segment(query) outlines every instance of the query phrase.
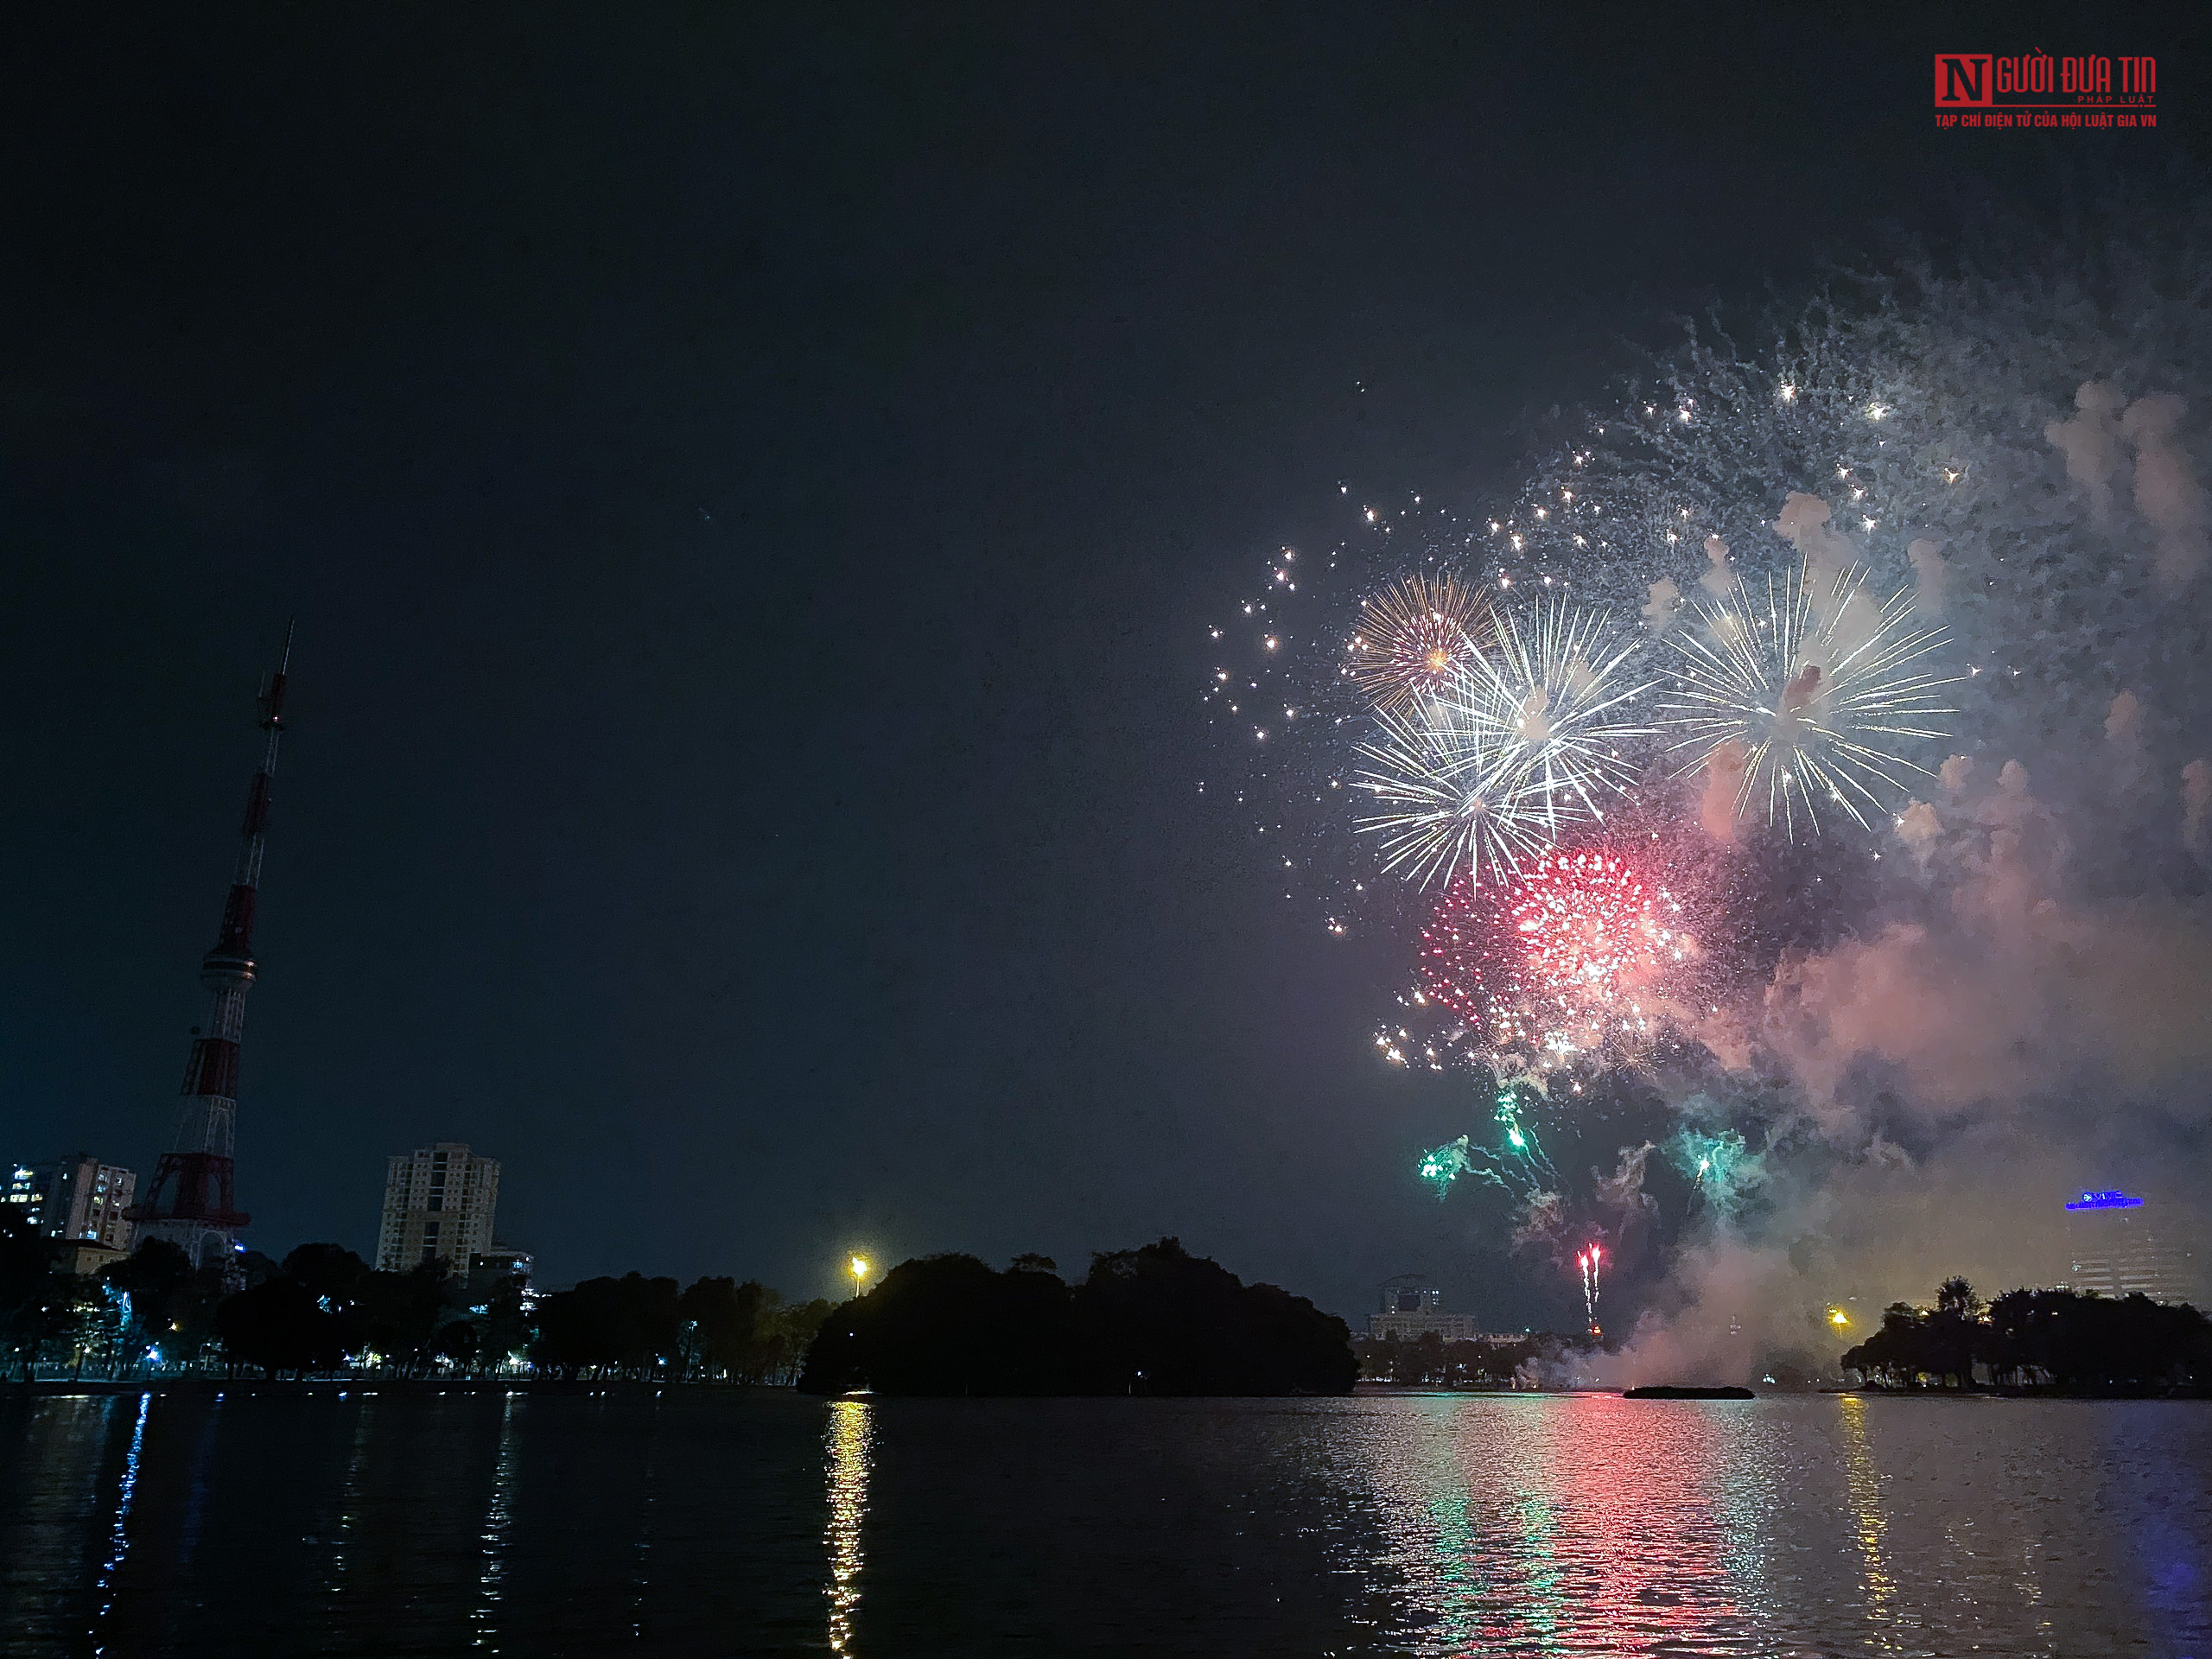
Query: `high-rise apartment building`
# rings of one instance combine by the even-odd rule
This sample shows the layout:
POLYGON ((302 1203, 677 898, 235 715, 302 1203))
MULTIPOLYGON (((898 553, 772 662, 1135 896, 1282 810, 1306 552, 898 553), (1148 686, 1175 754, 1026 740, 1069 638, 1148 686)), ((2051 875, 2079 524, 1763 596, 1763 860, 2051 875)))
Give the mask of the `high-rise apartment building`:
POLYGON ((2204 1302, 2205 1288, 2191 1238, 2173 1216, 2147 1205, 2143 1198, 2118 1190, 2086 1192, 2066 1205, 2069 1270, 2063 1287, 2118 1297, 2139 1293, 2160 1302, 2204 1302))
POLYGON ((35 1164, 11 1166, 5 1201, 41 1233, 70 1241, 96 1243, 124 1253, 131 1248, 134 1227, 124 1213, 135 1196, 137 1175, 129 1169, 107 1165, 81 1151, 67 1158, 35 1164))
POLYGON ((377 1268, 388 1271, 408 1271, 427 1259, 442 1260, 451 1272, 466 1273, 474 1254, 490 1249, 500 1170, 498 1161, 474 1156, 466 1143, 439 1143, 390 1158, 377 1254, 377 1268))

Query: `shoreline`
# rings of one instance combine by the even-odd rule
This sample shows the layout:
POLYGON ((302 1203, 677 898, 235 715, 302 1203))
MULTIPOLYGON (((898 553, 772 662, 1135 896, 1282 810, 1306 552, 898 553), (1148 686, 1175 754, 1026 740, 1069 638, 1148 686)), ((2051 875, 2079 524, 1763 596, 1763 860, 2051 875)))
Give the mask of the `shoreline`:
MULTIPOLYGON (((188 1376, 145 1379, 48 1378, 0 1382, 0 1402, 22 1397, 127 1396, 150 1393, 218 1397, 234 1391, 257 1395, 343 1397, 354 1394, 441 1395, 658 1395, 669 1390, 798 1396, 791 1384, 748 1384, 719 1382, 623 1379, 328 1377, 276 1379, 188 1376)), ((1979 1386, 1972 1389, 1892 1389, 1866 1387, 1754 1390, 1753 1399, 1836 1396, 1962 1401, 2209 1401, 2212 1389, 2186 1388, 2139 1391, 2070 1391, 2048 1388, 1979 1386)), ((1505 1398, 1624 1397, 1622 1389, 1609 1388, 1535 1389, 1504 1387, 1461 1387, 1361 1382, 1344 1395, 1183 1395, 1141 1397, 1192 1400, 1207 1398, 1279 1399, 1474 1396, 1505 1398)), ((1111 1395, 1052 1396, 988 1395, 963 1396, 886 1395, 881 1397, 1001 1399, 1127 1397, 1111 1395)))

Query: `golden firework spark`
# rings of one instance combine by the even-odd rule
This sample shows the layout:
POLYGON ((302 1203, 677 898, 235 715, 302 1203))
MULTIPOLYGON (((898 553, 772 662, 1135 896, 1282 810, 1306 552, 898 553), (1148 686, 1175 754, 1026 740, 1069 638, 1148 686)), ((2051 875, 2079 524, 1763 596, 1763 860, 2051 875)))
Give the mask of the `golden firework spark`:
POLYGON ((1487 600, 1451 575, 1414 573, 1391 583, 1366 599, 1357 631, 1348 644, 1343 673, 1378 711, 1402 715, 1414 714, 1449 683, 1453 675, 1476 658, 1495 636, 1495 622, 1487 600))

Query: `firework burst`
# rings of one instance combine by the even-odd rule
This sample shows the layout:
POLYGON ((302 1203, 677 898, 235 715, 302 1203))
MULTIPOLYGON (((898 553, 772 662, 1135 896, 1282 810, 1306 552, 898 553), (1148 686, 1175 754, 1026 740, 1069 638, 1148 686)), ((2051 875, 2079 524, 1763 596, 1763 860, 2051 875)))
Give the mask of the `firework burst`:
POLYGON ((1934 717, 1952 712, 1936 694, 1956 678, 1927 671, 1922 661, 1948 637, 1940 626, 1915 626, 1913 594, 1902 590, 1878 608, 1866 593, 1866 572, 1857 565, 1834 573, 1802 567, 1781 579, 1768 577, 1762 603, 1740 580, 1720 602, 1699 605, 1705 630, 1679 630, 1669 636, 1681 653, 1663 723, 1681 735, 1671 750, 1690 754, 1684 773, 1707 766, 1738 773, 1733 812, 1739 820, 1764 798, 1765 817, 1794 837, 1801 818, 1816 834, 1823 805, 1840 809, 1863 827, 1886 809, 1878 789, 1902 791, 1910 786, 1901 773, 1927 770, 1893 751, 1897 741, 1941 738, 1934 717))
POLYGON ((1520 944, 1522 972, 1536 997, 1558 1009, 1567 1023, 1588 1026, 1593 1033, 1613 1024, 1648 1029, 1648 1017, 1637 998, 1688 954, 1676 923, 1681 906, 1664 887, 1649 887, 1626 857, 1602 845, 1574 850, 1556 849, 1534 862, 1517 889, 1510 924, 1520 944))
POLYGON ((1621 746, 1653 728, 1627 723, 1624 706, 1650 688, 1649 681, 1631 684, 1624 668, 1639 647, 1635 638, 1609 626, 1605 614, 1555 600, 1538 600, 1526 630, 1510 612, 1499 614, 1495 649, 1476 658, 1458 675, 1445 698, 1459 721, 1501 751, 1551 815, 1551 824, 1604 817, 1601 799, 1626 789, 1635 775, 1621 746))
POLYGON ((1495 634, 1494 619, 1487 600, 1451 575, 1414 573, 1388 585, 1365 601, 1341 671, 1375 709, 1402 716, 1411 715, 1451 684, 1453 677, 1472 663, 1495 634))
POLYGON ((1526 630, 1510 613, 1497 616, 1494 648, 1471 655, 1453 671, 1447 687, 1408 715, 1379 711, 1376 734, 1356 750, 1365 764, 1352 780, 1382 809, 1355 826, 1380 838, 1385 870, 1400 872, 1422 887, 1464 876, 1471 887, 1544 850, 1567 826, 1603 818, 1602 800, 1628 787, 1635 773, 1620 745, 1651 730, 1626 723, 1622 707, 1649 686, 1630 683, 1624 668, 1637 645, 1608 628, 1604 614, 1540 600, 1526 630))
POLYGON ((1557 809, 1529 775, 1525 753, 1440 698, 1410 716, 1378 713, 1376 734, 1355 749, 1363 764, 1352 781, 1379 809, 1356 823, 1357 831, 1378 836, 1385 872, 1400 872, 1421 887, 1461 879, 1475 884, 1548 846, 1560 817, 1557 809))
POLYGON ((1471 1173, 1477 1166, 1471 1148, 1470 1137, 1463 1135, 1423 1154, 1417 1169, 1419 1178, 1432 1186, 1440 1200, 1446 1197, 1451 1186, 1460 1176, 1471 1173))
POLYGON ((1659 1026, 1658 996, 1695 948, 1680 925, 1681 904, 1666 887, 1648 880, 1628 857, 1607 842, 1581 848, 1548 849, 1524 861, 1510 885, 1479 889, 1462 880, 1445 890, 1421 932, 1420 995, 1469 1022, 1471 1047, 1508 1072, 1537 1075, 1573 1065, 1584 1056, 1618 1051, 1651 1035, 1659 1026))

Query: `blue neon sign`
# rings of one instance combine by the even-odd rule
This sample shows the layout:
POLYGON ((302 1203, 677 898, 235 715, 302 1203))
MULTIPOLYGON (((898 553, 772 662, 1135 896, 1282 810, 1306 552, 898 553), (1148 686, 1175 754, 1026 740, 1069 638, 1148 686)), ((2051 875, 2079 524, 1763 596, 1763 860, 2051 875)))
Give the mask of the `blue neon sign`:
POLYGON ((2141 1207, 2144 1201, 2140 1197, 2129 1195, 2123 1191, 2115 1189, 2105 1191, 2084 1191, 2080 1200, 2068 1203, 2064 1207, 2069 1211, 2126 1209, 2141 1207))

